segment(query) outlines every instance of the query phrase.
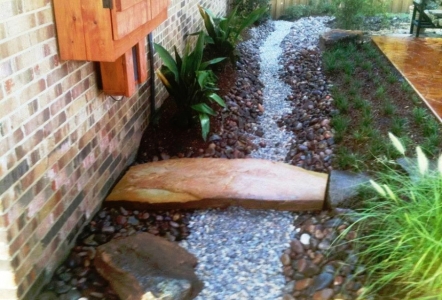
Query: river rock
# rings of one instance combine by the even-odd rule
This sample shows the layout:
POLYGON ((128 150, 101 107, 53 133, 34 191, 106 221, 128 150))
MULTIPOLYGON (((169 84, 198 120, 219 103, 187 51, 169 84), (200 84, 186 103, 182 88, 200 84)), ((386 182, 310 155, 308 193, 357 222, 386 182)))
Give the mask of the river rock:
POLYGON ((203 284, 196 276, 193 269, 197 263, 197 259, 191 254, 176 244, 148 233, 141 233, 128 237, 114 240, 98 247, 94 263, 97 270, 110 284, 121 299, 133 300, 138 299, 151 299, 152 295, 156 299, 164 299, 183 300, 192 299, 202 290, 203 284))
POLYGON ((326 201, 326 206, 333 208, 339 207, 342 208, 354 207, 358 203, 353 203, 351 202, 354 197, 358 195, 358 190, 363 184, 368 184, 370 177, 363 173, 359 174, 347 171, 343 171, 333 170, 330 174, 330 180, 327 198, 326 201))

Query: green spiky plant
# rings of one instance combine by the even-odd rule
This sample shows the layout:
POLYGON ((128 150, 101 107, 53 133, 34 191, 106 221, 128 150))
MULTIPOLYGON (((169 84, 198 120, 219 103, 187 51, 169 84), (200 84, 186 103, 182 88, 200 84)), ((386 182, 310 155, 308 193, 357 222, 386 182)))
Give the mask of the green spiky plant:
POLYGON ((216 115, 215 111, 207 104, 211 102, 216 103, 225 108, 224 100, 217 94, 216 77, 208 67, 225 59, 226 58, 216 58, 202 63, 204 44, 204 35, 200 32, 193 51, 190 50, 190 43, 187 44, 181 57, 174 46, 175 60, 168 51, 159 44, 155 44, 154 48, 163 61, 163 65, 156 71, 157 75, 169 93, 173 98, 177 107, 177 113, 174 119, 176 124, 181 127, 189 127, 194 124, 196 119, 199 118, 202 130, 202 136, 205 141, 210 129, 210 115, 216 115))
MULTIPOLYGON (((207 33, 205 39, 207 44, 211 46, 211 47, 217 55, 229 57, 233 63, 235 59, 235 50, 241 34, 243 30, 250 26, 255 22, 260 19, 261 16, 267 12, 268 7, 261 7, 252 11, 244 17, 241 17, 238 13, 238 7, 237 5, 227 17, 217 17, 209 10, 198 5, 199 11, 204 22, 207 33)), ((195 35, 200 33, 194 33, 190 35, 195 35)))
MULTIPOLYGON (((430 170, 429 162, 419 145, 416 149, 417 157, 417 163, 413 164, 414 160, 407 159, 415 168, 411 175, 398 171, 394 168, 388 167, 388 171, 378 174, 378 181, 371 181, 371 188, 364 193, 372 196, 364 202, 364 207, 351 214, 351 219, 358 220, 341 235, 344 236, 350 230, 357 229, 358 237, 354 242, 362 263, 365 267, 367 272, 367 281, 365 290, 359 299, 366 299, 376 294, 381 299, 386 299, 386 292, 389 299, 402 299, 407 300, 442 299, 442 185, 442 154, 439 158, 437 170, 430 170)), ((398 138, 390 133, 389 136, 395 149, 405 157, 405 148, 398 138)))

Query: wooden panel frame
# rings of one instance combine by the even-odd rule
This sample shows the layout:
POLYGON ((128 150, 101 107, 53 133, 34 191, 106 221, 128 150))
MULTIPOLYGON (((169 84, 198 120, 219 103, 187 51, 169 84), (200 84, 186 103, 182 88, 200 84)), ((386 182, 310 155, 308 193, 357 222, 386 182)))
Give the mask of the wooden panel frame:
MULTIPOLYGON (((63 0, 54 0, 54 11, 56 18, 56 24, 58 35, 58 42, 60 50, 60 58, 63 60, 80 60, 93 61, 114 62, 128 50, 138 43, 138 41, 144 38, 164 21, 167 19, 167 8, 170 3, 170 0, 146 0, 148 7, 154 3, 163 8, 156 15, 152 15, 150 20, 143 24, 120 39, 114 41, 112 26, 112 14, 111 9, 103 8, 102 1, 80 0, 73 1, 63 0)), ((117 0, 113 0, 115 8, 117 0)))
POLYGON ((81 2, 77 1, 54 1, 54 5, 55 19, 57 27, 57 32, 58 46, 61 59, 66 60, 71 60, 77 57, 87 57, 86 52, 86 48, 84 32, 84 28, 81 5, 81 2))
POLYGON ((146 0, 115 0, 115 9, 118 11, 123 11, 142 1, 148 1, 146 0))
POLYGON ((123 39, 126 35, 135 30, 152 19, 150 5, 150 0, 143 0, 124 10, 120 11, 113 9, 111 10, 112 22, 112 27, 113 39, 116 40, 123 39))
POLYGON ((102 79, 103 89, 104 93, 110 95, 121 95, 129 97, 136 91, 136 83, 134 73, 134 69, 132 49, 129 49, 128 51, 114 62, 100 62, 100 66, 102 79))

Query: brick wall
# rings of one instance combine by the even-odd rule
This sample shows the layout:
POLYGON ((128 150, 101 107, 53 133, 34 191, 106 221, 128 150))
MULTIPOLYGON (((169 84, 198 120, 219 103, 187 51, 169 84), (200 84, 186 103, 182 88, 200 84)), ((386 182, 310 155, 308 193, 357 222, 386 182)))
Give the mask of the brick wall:
MULTIPOLYGON (((82 226, 90 219, 117 178, 134 159, 141 136, 148 123, 149 110, 149 83, 142 84, 135 95, 118 103, 97 89, 97 76, 95 63, 79 61, 61 61, 57 52, 56 33, 51 0, 0 0, 0 227, 0 299, 32 299, 67 254, 82 226)), ((172 0, 169 9, 169 19, 153 32, 155 41, 170 49, 174 44, 183 49, 183 35, 200 29, 201 23, 196 4, 199 3, 217 13, 225 13, 227 0, 172 0)), ((157 80, 157 106, 165 99, 166 93, 157 80)), ((156 67, 162 64, 155 55, 156 67)))

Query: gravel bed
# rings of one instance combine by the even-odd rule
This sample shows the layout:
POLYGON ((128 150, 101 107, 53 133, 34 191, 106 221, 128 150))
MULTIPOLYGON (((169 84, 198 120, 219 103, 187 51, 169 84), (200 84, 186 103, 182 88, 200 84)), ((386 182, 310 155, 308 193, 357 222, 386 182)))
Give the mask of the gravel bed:
POLYGON ((293 217, 291 213, 287 212, 248 210, 234 207, 224 210, 215 210, 201 211, 194 214, 189 225, 192 233, 187 240, 181 242, 180 245, 194 254, 198 258, 199 262, 196 268, 196 273, 205 284, 204 288, 196 299, 201 300, 211 299, 216 300, 233 299, 282 299, 282 288, 284 284, 284 277, 281 272, 279 257, 284 250, 289 247, 290 235, 294 229, 292 225, 293 217))
POLYGON ((290 142, 293 137, 291 133, 277 126, 275 120, 282 115, 291 111, 289 103, 282 101, 290 94, 290 86, 278 79, 279 72, 282 67, 278 59, 282 53, 282 48, 279 46, 282 41, 289 33, 293 22, 279 21, 275 23, 275 30, 269 35, 260 48, 260 73, 259 80, 265 84, 263 91, 263 104, 264 112, 258 119, 259 126, 263 129, 264 135, 256 141, 261 147, 251 153, 250 157, 280 161, 284 160, 290 146, 290 142))

